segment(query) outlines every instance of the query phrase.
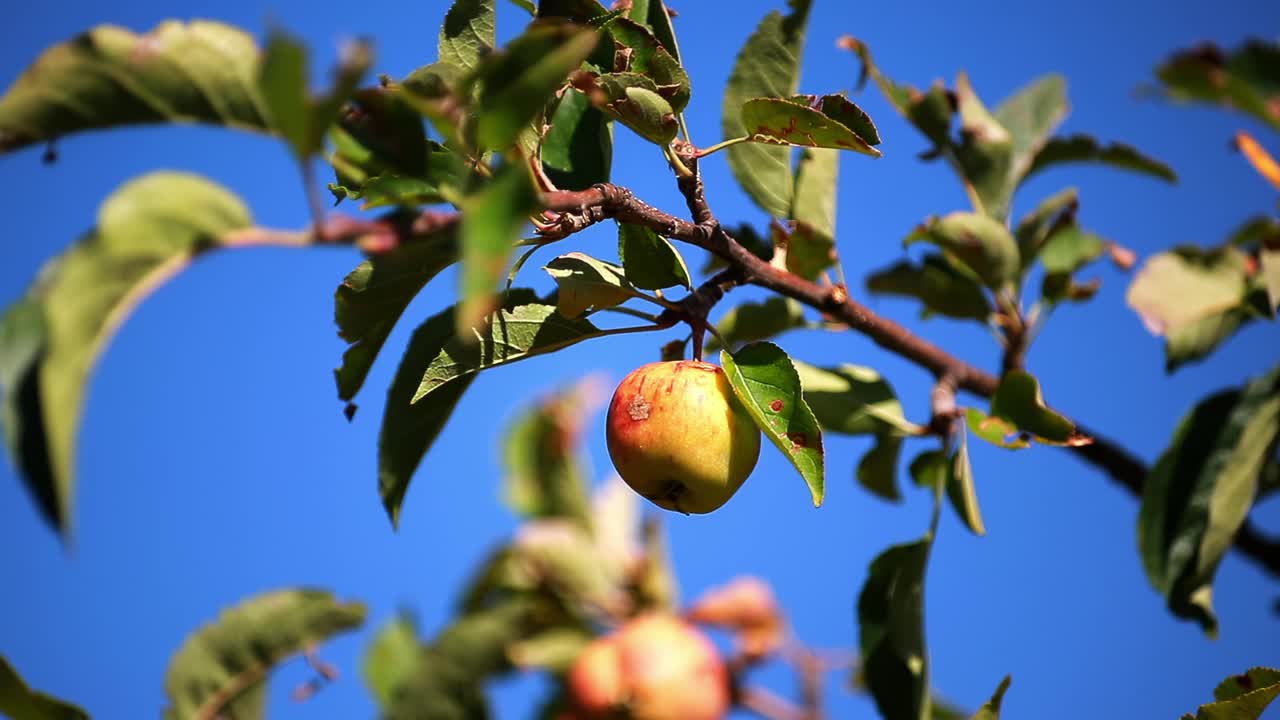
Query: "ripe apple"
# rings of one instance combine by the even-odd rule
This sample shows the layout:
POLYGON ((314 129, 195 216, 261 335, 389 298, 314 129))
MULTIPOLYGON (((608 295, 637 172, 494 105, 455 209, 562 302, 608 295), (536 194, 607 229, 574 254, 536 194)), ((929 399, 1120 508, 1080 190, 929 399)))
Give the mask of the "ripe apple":
POLYGON ((609 454, 619 474, 630 487, 660 507, 689 514, 710 512, 722 506, 739 488, 757 464, 761 434, 745 410, 737 400, 722 369, 702 361, 679 361, 650 363, 633 371, 620 383, 609 406, 606 435, 609 454))
POLYGON ((727 713, 729 706, 728 676, 724 663, 710 640, 693 626, 672 615, 653 613, 634 618, 613 634, 596 639, 579 654, 568 674, 568 689, 577 717, 583 719, 626 717, 636 720, 717 720, 727 713))

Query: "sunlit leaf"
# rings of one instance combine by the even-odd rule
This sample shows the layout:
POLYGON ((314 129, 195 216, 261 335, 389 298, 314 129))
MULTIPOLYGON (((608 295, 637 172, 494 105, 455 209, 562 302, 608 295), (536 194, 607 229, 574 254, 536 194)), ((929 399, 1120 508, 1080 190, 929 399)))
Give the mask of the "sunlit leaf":
POLYGON ((340 399, 350 402, 362 385, 379 351, 406 307, 430 280, 458 259, 456 227, 451 226, 366 260, 349 273, 335 292, 335 318, 339 336, 350 345, 344 352, 341 366, 334 371, 340 399))
MULTIPOLYGON (((837 150, 814 148, 807 148, 801 152, 795 175, 795 189, 790 217, 797 222, 797 229, 804 227, 815 236, 822 237, 833 243, 836 233, 837 199, 839 160, 839 154, 837 150)), ((792 261, 792 253, 788 253, 788 261, 792 261)), ((831 263, 828 257, 823 268, 831 263)))
POLYGON ((685 110, 691 96, 691 80, 679 63, 662 45, 649 28, 626 18, 617 18, 605 25, 607 31, 617 44, 628 51, 626 70, 645 75, 655 83, 661 96, 668 101, 675 112, 685 110))
POLYGON ((557 308, 559 313, 568 318, 578 318, 588 310, 612 307, 625 302, 637 294, 625 276, 623 268, 591 257, 579 252, 572 252, 554 259, 544 268, 555 280, 559 291, 557 295, 557 308))
POLYGON ((380 707, 385 707, 390 704, 398 687, 405 683, 422 653, 422 644, 418 636, 416 624, 411 617, 403 614, 382 627, 374 636, 365 652, 362 664, 362 673, 366 684, 380 707))
POLYGON ((1280 670, 1263 667, 1255 667, 1242 674, 1229 677, 1221 682, 1214 691, 1215 702, 1200 706, 1195 716, 1188 714, 1183 715, 1183 720, 1258 720, 1272 702, 1280 693, 1280 670))
POLYGON ((0 153, 81 131, 166 122, 201 122, 263 132, 270 127, 266 106, 257 86, 260 53, 251 35, 231 26, 213 21, 165 21, 142 36, 114 25, 101 25, 69 41, 50 47, 17 79, 0 100, 0 153))
POLYGON ((995 120, 1008 131, 1012 144, 1012 151, 1008 182, 1004 192, 1011 196, 1015 187, 1027 173, 1033 162, 1067 114, 1069 107, 1066 95, 1066 81, 1061 75, 1051 74, 1039 78, 1006 98, 993 112, 995 120))
POLYGON ((816 367, 799 361, 793 361, 804 390, 804 396, 822 428, 829 431, 844 434, 882 434, 890 432, 901 435, 917 435, 925 430, 906 419, 903 408, 891 386, 872 368, 848 364, 827 368, 816 367))
POLYGON ((41 692, 31 689, 4 657, 0 655, 0 714, 15 720, 88 720, 89 715, 80 708, 41 692))
POLYGON ((1078 208, 1078 192, 1076 188, 1068 188, 1043 200, 1036 208, 1021 219, 1014 229, 1014 236, 1018 244, 1021 265, 1024 271, 1034 262, 1045 243, 1053 233, 1069 224, 1073 225, 1075 214, 1078 208))
POLYGON ((801 381, 791 360, 782 349, 768 342, 757 342, 746 346, 732 354, 725 350, 720 353, 721 364, 737 397, 760 429, 796 468, 808 486, 815 506, 820 506, 824 495, 824 468, 821 428, 802 395, 801 381))
POLYGON ((625 223, 618 223, 618 245, 619 257, 625 269, 626 279, 637 288, 649 290, 658 290, 676 286, 692 289, 692 283, 688 268, 682 256, 671 242, 643 226, 625 223))
MULTIPOLYGON (((811 2, 807 0, 790 0, 790 13, 786 16, 774 10, 766 16, 739 51, 725 91, 722 108, 722 131, 724 139, 742 137, 750 133, 742 118, 743 104, 754 98, 782 98, 794 95, 798 85, 805 29, 811 2)), ((787 217, 792 206, 793 183, 789 148, 755 143, 740 143, 726 149, 728 164, 734 176, 752 200, 770 215, 781 218, 787 217)))
POLYGON ((484 55, 495 47, 495 0, 455 0, 446 15, 439 34, 438 45, 439 60, 453 65, 466 71, 475 71, 484 55))
POLYGON ((1019 430, 1030 433, 1043 440, 1055 443, 1071 443, 1077 440, 1075 425, 1070 420, 1046 407, 1041 392, 1038 379, 1023 370, 1014 370, 1005 374, 992 397, 991 415, 1007 421, 1019 430))
POLYGON ((741 122, 753 142, 816 148, 844 149, 878 157, 881 153, 873 147, 870 139, 864 138, 852 129, 825 112, 827 104, 840 102, 853 105, 841 96, 836 95, 820 97, 802 95, 785 98, 757 98, 749 100, 742 106, 741 122))
POLYGON ((506 262, 530 214, 537 207, 538 195, 524 168, 517 165, 505 165, 497 171, 493 180, 478 191, 463 200, 460 236, 462 266, 461 271, 460 309, 457 318, 459 333, 466 333, 494 309, 499 281, 506 272, 506 262))
POLYGON ((954 212, 940 218, 931 218, 904 240, 904 245, 923 240, 934 244, 974 273, 989 288, 998 289, 1015 280, 1020 275, 1020 258, 1017 244, 1004 224, 987 215, 967 212, 954 212))
POLYGON ((44 268, 26 295, 0 318, 0 383, 5 388, 4 421, 9 450, 49 523, 69 534, 75 488, 74 472, 75 442, 88 376, 99 354, 129 312, 153 290, 203 251, 254 241, 236 233, 249 227, 250 215, 240 200, 223 188, 192 174, 157 172, 122 185, 100 207, 97 226, 44 268))
POLYGON ((591 94, 596 106, 628 127, 642 137, 657 144, 664 145, 674 139, 678 131, 678 124, 674 109, 668 100, 662 96, 656 83, 647 76, 631 72, 617 72, 599 75, 594 81, 591 94))
POLYGON ((952 147, 962 180, 970 189, 978 202, 974 209, 1000 223, 1006 218, 1011 195, 1009 181, 1013 168, 1013 137, 987 109, 974 90, 967 75, 962 72, 957 77, 955 91, 958 113, 960 117, 960 142, 952 147))
POLYGON ((959 446, 955 452, 949 454, 942 450, 924 451, 911 462, 909 470, 915 484, 927 488, 940 488, 944 490, 955 513, 971 532, 980 536, 986 533, 978 503, 967 446, 967 440, 962 432, 959 446))
POLYGON ((204 626, 187 638, 170 661, 165 680, 165 689, 169 704, 163 716, 168 720, 198 717, 262 717, 266 699, 262 689, 269 671, 288 657, 307 651, 334 635, 357 628, 363 623, 366 611, 361 603, 338 601, 330 592, 310 589, 289 589, 270 592, 248 599, 225 611, 212 623, 204 626))
POLYGON ((992 312, 990 303, 977 281, 957 270, 943 258, 932 253, 924 257, 920 265, 905 260, 867 277, 867 288, 870 292, 917 298, 924 304, 923 315, 938 314, 959 319, 970 319, 985 321, 992 312))
POLYGON ((971 717, 971 720, 999 720, 1000 716, 1001 708, 1004 696, 1011 684, 1011 676, 1007 675, 1000 683, 990 699, 971 717))
POLYGON ((1039 258, 1046 272, 1071 274, 1100 257, 1105 252, 1105 242, 1096 235, 1072 224, 1052 234, 1040 249, 1039 258))
POLYGON ((1212 582, 1218 565, 1253 503, 1260 474, 1280 434, 1280 366, 1240 390, 1222 391, 1200 402, 1179 424, 1169 447, 1158 458, 1145 482, 1139 520, 1139 545, 1148 577, 1176 615, 1197 620, 1209 635, 1216 634, 1217 622, 1211 607, 1212 582))
POLYGON ((352 94, 373 61, 370 47, 363 42, 354 43, 345 50, 335 74, 334 85, 327 93, 314 98, 308 90, 309 66, 306 49, 299 40, 281 31, 272 32, 262 58, 257 79, 258 88, 267 110, 273 129, 282 136, 300 161, 319 151, 326 132, 337 118, 342 106, 352 94))
POLYGON ((1012 450, 1023 449, 1030 447, 1029 437, 1023 435, 1019 428, 1010 422, 999 417, 990 416, 976 408, 967 408, 966 413, 966 423, 970 431, 981 439, 999 447, 1012 450))

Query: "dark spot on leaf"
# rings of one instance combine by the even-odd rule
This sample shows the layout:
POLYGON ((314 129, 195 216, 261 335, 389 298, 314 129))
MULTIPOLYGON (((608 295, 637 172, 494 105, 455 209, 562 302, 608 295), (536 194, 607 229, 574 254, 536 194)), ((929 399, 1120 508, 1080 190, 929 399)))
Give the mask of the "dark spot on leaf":
POLYGON ((793 449, 800 449, 808 447, 808 440, 806 434, 802 433, 787 433, 786 435, 791 442, 793 449))
POLYGON ((1249 690, 1253 690, 1253 682, 1250 676, 1246 673, 1235 676, 1233 679, 1242 689, 1249 690))
POLYGON ((635 397, 628 405, 627 410, 628 414, 633 421, 641 421, 646 420, 649 416, 652 405, 644 397, 635 397))
POLYGON ((779 399, 775 399, 769 404, 769 408, 774 412, 780 412, 784 407, 784 402, 779 399))

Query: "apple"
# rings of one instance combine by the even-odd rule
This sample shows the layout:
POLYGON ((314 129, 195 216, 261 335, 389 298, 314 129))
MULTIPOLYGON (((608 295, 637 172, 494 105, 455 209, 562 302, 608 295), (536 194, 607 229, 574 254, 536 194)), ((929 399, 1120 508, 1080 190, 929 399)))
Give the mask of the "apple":
POLYGON ((585 720, 624 717, 640 720, 717 720, 727 714, 730 702, 728 674, 723 661, 710 640, 696 628, 673 615, 653 613, 634 618, 613 634, 598 638, 580 652, 567 676, 567 686, 576 717, 585 720))
POLYGON ((712 589, 705 593, 684 613, 684 617, 692 622, 726 628, 735 633, 738 652, 743 660, 757 663, 780 649, 784 643, 786 630, 785 619, 768 584, 756 577, 738 577, 725 586, 712 589))
POLYGON ((760 451, 760 431, 736 398, 722 369, 705 361, 682 361, 655 362, 638 368, 625 377, 613 395, 608 412, 606 433, 609 454, 619 475, 635 491, 662 508, 690 514, 708 513, 722 506, 738 490, 754 468, 760 451))

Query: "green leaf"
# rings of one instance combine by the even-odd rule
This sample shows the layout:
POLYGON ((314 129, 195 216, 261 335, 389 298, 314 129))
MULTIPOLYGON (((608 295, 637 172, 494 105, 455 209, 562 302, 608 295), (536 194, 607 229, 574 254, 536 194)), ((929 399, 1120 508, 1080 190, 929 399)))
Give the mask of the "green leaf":
POLYGON ((1045 406, 1038 381, 1033 375, 1021 370, 1014 370, 1005 374, 992 397, 990 416, 1006 420, 1019 430, 1033 434, 1042 441, 1071 444, 1079 441, 1074 423, 1045 406))
POLYGON ((732 354, 725 350, 720 353, 721 364, 737 397, 760 429, 798 470, 808 486, 815 506, 820 506, 824 495, 824 473, 821 429, 802 393, 801 381, 791 360, 781 348, 768 342, 758 342, 746 346, 732 354))
POLYGON ((259 53, 252 36, 236 28, 212 21, 175 22, 167 20, 141 36, 118 26, 101 25, 44 51, 0 99, 0 153, 84 131, 131 125, 170 122, 201 122, 260 132, 270 127, 264 101, 257 89, 259 53))
POLYGON ((1011 676, 1006 675, 999 685, 989 701, 984 704, 971 718, 971 720, 999 720, 1002 702, 1005 694, 1011 684, 1011 676))
POLYGON ((780 240, 786 251, 786 270, 808 280, 816 280, 822 272, 836 263, 838 258, 833 237, 815 229, 806 223, 797 222, 793 231, 788 233, 777 227, 773 228, 775 233, 775 241, 780 240))
POLYGON ((469 72, 477 69, 482 58, 496 46, 495 27, 495 4, 493 0, 455 0, 445 16, 443 25, 439 33, 438 46, 439 60, 469 72))
MULTIPOLYGON (((94 362, 120 323, 153 289, 179 271, 196 255, 213 248, 272 241, 235 233, 250 226, 249 213, 240 200, 226 190, 198 176, 158 171, 126 183, 109 196, 100 208, 96 227, 45 268, 27 294, 0 318, 0 383, 5 387, 4 418, 9 450, 49 523, 67 535, 70 531, 75 484, 75 440, 88 377, 94 362)), ((285 242, 299 242, 303 239, 289 235, 285 242)))
POLYGON ((500 51, 489 54, 481 61, 475 72, 475 78, 480 84, 478 100, 477 140, 485 148, 500 150, 510 147, 516 140, 519 133, 530 124, 559 88, 564 85, 570 72, 577 69, 596 46, 598 39, 595 29, 549 20, 536 23, 500 51))
POLYGON ((501 167, 487 185, 462 201, 462 218, 460 234, 461 252, 461 278, 460 307, 457 317, 459 333, 466 334, 495 308, 497 287, 506 270, 506 262, 529 216, 536 208, 539 200, 537 192, 523 166, 509 164, 501 167))
POLYGON ((648 7, 649 11, 646 20, 658 41, 678 64, 681 59, 680 52, 671 16, 662 0, 648 0, 648 7))
POLYGON ((645 75, 655 83, 659 93, 668 101, 675 112, 683 111, 691 98, 691 80, 679 63, 660 43, 650 29, 626 18, 615 18, 604 27, 620 48, 629 51, 625 58, 625 66, 613 68, 645 75))
POLYGON ((592 96, 598 107, 647 140, 660 145, 666 145, 674 139, 678 131, 678 124, 673 106, 659 91, 657 84, 647 76, 630 72, 618 72, 599 75, 595 80, 592 96))
POLYGON ((503 485, 503 496, 508 507, 526 518, 566 518, 577 521, 584 528, 590 528, 586 481, 575 452, 582 412, 582 399, 575 391, 565 391, 544 400, 521 414, 509 425, 503 440, 503 456, 506 473, 503 485))
POLYGON ((1253 503, 1260 474, 1280 437, 1280 366, 1238 391, 1222 391, 1202 401, 1181 420, 1169 446, 1156 461, 1145 483, 1139 519, 1139 545, 1148 576, 1175 615, 1196 620, 1212 636, 1218 627, 1211 606, 1212 581, 1218 565, 1253 503))
POLYGON ((875 558, 859 596, 857 607, 863 675, 881 716, 887 720, 919 720, 930 715, 928 660, 924 634, 923 596, 925 572, 932 539, 927 536, 919 541, 892 546, 875 558))
POLYGON ((327 158, 336 171, 337 182, 328 186, 338 200, 361 198, 363 184, 378 176, 402 177, 422 181, 438 189, 443 185, 459 185, 459 178, 463 173, 463 158, 441 145, 427 141, 420 114, 404 100, 402 95, 385 88, 379 87, 357 91, 345 112, 328 134, 335 151, 327 158))
POLYGON ((1053 233, 1067 226, 1074 226, 1076 213, 1078 209, 1078 189, 1068 188, 1043 200, 1035 209, 1020 220, 1014 230, 1014 236, 1018 244, 1021 265, 1024 273, 1038 256, 1045 243, 1053 233))
POLYGON ((976 210, 1000 223, 1006 218, 1011 197, 1009 182, 1013 168, 1013 139, 1008 130, 988 111, 971 86, 968 76, 962 72, 957 77, 955 93, 960 121, 960 143, 952 147, 962 180, 977 199, 976 210))
POLYGON ((379 440, 379 485, 381 497, 393 524, 398 525, 400 510, 413 473, 443 427, 461 395, 479 371, 561 349, 588 339, 608 334, 585 320, 571 320, 556 312, 555 306, 538 301, 530 290, 513 290, 507 294, 502 308, 484 325, 468 332, 468 338, 455 335, 454 307, 432 317, 415 331, 390 389, 379 440))
POLYGON ((1275 249, 1262 249, 1259 253, 1260 278, 1267 294, 1267 301, 1273 317, 1276 309, 1280 307, 1280 248, 1275 249))
MULTIPOLYGON (((1270 704, 1280 693, 1280 670, 1263 667, 1255 667, 1240 675, 1232 676, 1224 680, 1215 690, 1215 702, 1200 706, 1193 720, 1258 720, 1270 704)), ((1183 718, 1191 718, 1191 714, 1185 714, 1183 718)))
POLYGON ((315 146, 311 143, 310 111, 308 93, 308 61, 306 48, 295 38, 277 29, 271 33, 264 51, 257 81, 260 94, 264 100, 272 125, 290 145, 296 157, 304 158, 319 146, 319 137, 315 138, 315 146))
MULTIPOLYGON (((752 98, 784 98, 795 94, 798 86, 805 31, 811 0, 789 0, 790 13, 785 16, 775 10, 767 15, 739 51, 725 91, 722 108, 722 129, 724 140, 745 136, 749 132, 741 117, 744 104, 752 98)), ((789 148, 755 143, 740 143, 727 148, 727 161, 734 176, 752 200, 768 214, 781 218, 787 217, 792 205, 793 187, 789 148)))
POLYGON ((564 627, 556 627, 539 633, 528 638, 511 644, 507 649, 508 656, 517 667, 527 670, 540 670, 560 674, 567 673, 579 654, 594 638, 591 632, 580 628, 564 627))
POLYGON ((1066 94, 1066 81, 1061 75, 1049 74, 1037 79, 1005 99, 994 111, 994 119, 1008 132, 1012 142, 1012 150, 1009 179, 1005 190, 1010 200, 1014 190, 1027 174, 1038 154, 1068 113, 1069 106, 1066 94))
POLYGON ((284 659, 303 652, 339 633, 355 629, 364 622, 366 611, 361 603, 338 601, 330 592, 310 589, 286 589, 258 595, 224 611, 215 622, 204 626, 187 638, 171 660, 166 674, 165 689, 169 704, 164 715, 166 719, 225 716, 230 717, 261 717, 266 699, 262 691, 267 674, 284 659))
POLYGON ((909 471, 916 485, 927 488, 940 488, 944 490, 955 513, 971 532, 980 536, 986 534, 978 503, 965 435, 961 432, 959 449, 949 455, 943 450, 924 451, 911 462, 909 471))
POLYGON ((820 425, 826 430, 841 434, 878 434, 920 435, 925 429, 906 419, 903 408, 892 388, 875 369, 849 364, 828 368, 817 367, 798 361, 793 361, 804 392, 805 399, 820 425))
MULTIPOLYGON (((796 221, 798 227, 806 227, 808 232, 818 237, 826 238, 828 244, 833 245, 836 236, 837 194, 839 154, 835 149, 807 148, 801 152, 795 175, 795 189, 790 217, 796 221)), ((792 261, 792 253, 788 253, 788 263, 792 261)))
POLYGON ((842 96, 832 95, 821 97, 802 95, 788 98, 757 98, 749 100, 742 106, 742 123, 752 142, 760 143, 849 150, 877 157, 882 154, 873 147, 870 139, 864 138, 852 129, 825 112, 827 104, 841 101, 850 105, 842 96))
MULTIPOLYGON (((774 295, 760 303, 746 302, 732 308, 724 314, 716 325, 717 333, 726 340, 731 350, 743 344, 772 338, 789 330, 805 327, 803 307, 798 301, 774 295)), ((708 339, 708 349, 717 349, 720 343, 714 336, 708 339)))
POLYGON ((88 720, 89 716, 83 709, 43 693, 29 688, 17 672, 4 657, 0 655, 0 713, 14 720, 88 720))
POLYGON ((1063 164, 1086 162, 1096 163, 1151 176, 1170 182, 1176 182, 1176 173, 1165 164, 1142 153, 1132 146, 1120 143, 1103 145, 1090 135, 1077 134, 1071 136, 1050 139, 1037 153, 1024 175, 1024 180, 1047 168, 1063 164))
POLYGON ((855 52, 863 64, 863 77, 859 84, 865 81, 865 76, 870 75, 891 105, 934 144, 935 151, 951 147, 950 132, 951 117, 953 113, 952 102, 945 88, 938 82, 925 93, 910 85, 897 83, 883 74, 873 61, 868 47, 863 42, 850 38, 853 44, 849 49, 855 52))
POLYGON ((923 315, 934 313, 958 319, 972 319, 985 322, 992 310, 989 300, 975 280, 957 270, 941 256, 930 254, 924 257, 920 266, 904 260, 867 277, 867 288, 870 292, 917 298, 924 304, 923 315))
POLYGON ((855 476, 859 484, 874 494, 886 500, 896 502, 902 499, 897 480, 897 466, 902 444, 901 437, 888 434, 878 434, 873 447, 864 454, 855 471, 855 476))
POLYGON ((999 417, 990 416, 976 408, 967 408, 966 413, 966 423, 970 431, 983 440, 999 447, 1012 450, 1025 449, 1030 447, 1030 437, 1021 433, 1018 427, 999 417))
POLYGON ((1039 258, 1047 273, 1071 274, 1100 257, 1105 252, 1105 243, 1100 237, 1075 225, 1069 225, 1053 233, 1039 250, 1039 258))
POLYGON ((422 644, 418 637, 416 624, 411 616, 403 614, 381 628, 370 643, 363 658, 362 671, 365 682, 378 705, 384 708, 391 704, 397 689, 406 682, 422 651, 422 644))
POLYGON ((1208 44, 1177 52, 1155 71, 1168 96, 1174 100, 1217 104, 1255 116, 1280 132, 1280 70, 1280 44, 1251 38, 1232 52, 1208 44))
POLYGON ((626 279, 638 289, 657 290, 677 286, 693 289, 688 268, 683 258, 671 242, 644 226, 618 222, 618 252, 625 271, 626 279))
POLYGON ((578 318, 588 310, 612 307, 627 301, 638 294, 627 280, 622 267, 601 261, 579 252, 572 252, 552 260, 544 269, 553 277, 559 289, 557 297, 557 311, 566 318, 578 318))
POLYGON ((565 92, 550 119, 550 127, 541 144, 541 160, 549 178, 561 189, 584 190, 595 184, 609 182, 612 156, 613 136, 611 123, 603 113, 592 106, 586 96, 571 88, 565 92))
POLYGON ((1126 293, 1126 303, 1139 314, 1150 332, 1167 336, 1166 356, 1169 370, 1208 352, 1239 326, 1239 318, 1230 317, 1245 301, 1247 287, 1245 255, 1236 248, 1230 246, 1206 252, 1192 247, 1183 247, 1150 257, 1135 276, 1126 293))
POLYGON ((341 366, 334 371, 340 399, 350 402, 361 387, 378 353, 404 310, 425 285, 440 272, 458 260, 456 226, 449 227, 367 259, 348 274, 335 293, 335 319, 340 337, 349 344, 344 352, 341 366))
POLYGON ((1004 224, 987 215, 965 212, 953 212, 941 218, 931 218, 905 239, 904 245, 923 240, 934 244, 975 274, 989 289, 1000 289, 1020 276, 1020 258, 1017 244, 1004 224))

